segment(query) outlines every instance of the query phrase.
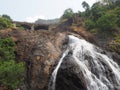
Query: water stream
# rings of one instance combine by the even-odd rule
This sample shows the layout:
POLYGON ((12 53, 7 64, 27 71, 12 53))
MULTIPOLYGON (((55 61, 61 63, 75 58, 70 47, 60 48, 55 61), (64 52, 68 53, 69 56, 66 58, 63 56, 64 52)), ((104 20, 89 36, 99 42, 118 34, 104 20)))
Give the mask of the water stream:
POLYGON ((113 59, 107 56, 107 55, 103 53, 104 51, 92 44, 83 39, 80 39, 74 36, 70 35, 69 36, 69 41, 67 49, 63 54, 58 64, 52 74, 51 79, 52 85, 48 87, 50 88, 50 87, 52 88, 48 90, 56 90, 55 85, 56 87, 56 80, 58 71, 63 61, 65 56, 67 56, 68 52, 71 51, 72 51, 72 57, 74 58, 74 62, 78 64, 80 72, 81 70, 82 72, 84 80, 85 78, 86 87, 87 85, 87 90, 120 90, 120 68, 117 63, 112 60, 113 59))

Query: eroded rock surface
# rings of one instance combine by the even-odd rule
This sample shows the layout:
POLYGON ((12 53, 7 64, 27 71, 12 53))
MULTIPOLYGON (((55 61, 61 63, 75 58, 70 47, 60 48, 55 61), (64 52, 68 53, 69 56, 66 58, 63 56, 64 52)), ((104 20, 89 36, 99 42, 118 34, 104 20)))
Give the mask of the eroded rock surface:
POLYGON ((59 56, 61 55, 62 51, 64 45, 62 45, 66 42, 66 38, 67 38, 65 34, 50 32, 52 31, 43 31, 45 30, 37 31, 27 31, 11 30, 7 30, 9 31, 4 31, 0 33, 1 38, 11 37, 15 42, 16 44, 16 50, 15 52, 16 56, 16 60, 19 61, 25 61, 26 63, 27 76, 26 77, 26 89, 29 90, 45 90, 46 86, 47 87, 49 80, 51 71, 54 64, 59 60, 59 56))
POLYGON ((65 57, 63 62, 58 72, 58 74, 56 82, 56 90, 87 90, 86 86, 87 88, 85 81, 84 80, 86 79, 83 78, 82 71, 79 70, 79 66, 78 65, 75 61, 73 57, 70 56, 72 55, 69 55, 65 57))
MULTIPOLYGON (((71 34, 85 39, 88 41, 97 45, 94 39, 94 37, 87 32, 82 30, 82 28, 68 27, 62 26, 58 26, 55 30, 47 31, 43 30, 37 31, 31 31, 13 30, 1 31, 0 34, 0 38, 3 38, 10 37, 15 41, 16 45, 15 49, 16 61, 22 61, 26 62, 26 67, 27 73, 25 81, 25 88, 21 90, 47 90, 49 81, 53 70, 57 64, 62 54, 66 48, 67 43, 68 39, 67 34, 71 34)), ((82 77, 81 73, 82 72, 79 72, 74 68, 79 67, 74 63, 74 59, 70 56, 68 55, 65 59, 61 66, 59 72, 58 70, 58 75, 56 85, 56 90, 87 90, 86 87, 85 82, 82 77), (60 82, 64 81, 63 83, 59 83, 60 80, 60 82), (81 77, 76 76, 78 75, 81 76, 81 77)))

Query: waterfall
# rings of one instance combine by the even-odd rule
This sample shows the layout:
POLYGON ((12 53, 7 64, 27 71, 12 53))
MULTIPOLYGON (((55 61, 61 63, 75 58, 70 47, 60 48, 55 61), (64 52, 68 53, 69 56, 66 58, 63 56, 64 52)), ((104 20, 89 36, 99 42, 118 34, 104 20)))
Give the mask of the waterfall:
POLYGON ((68 51, 67 49, 64 54, 63 52, 63 54, 58 64, 52 74, 52 79, 53 77, 52 81, 53 83, 51 88, 53 89, 51 90, 55 90, 55 85, 57 74, 59 68, 62 62, 64 57, 67 55, 68 51))
POLYGON ((108 57, 105 53, 104 55, 104 51, 92 44, 83 39, 80 39, 74 36, 70 35, 69 36, 69 40, 67 49, 63 54, 58 64, 52 74, 51 79, 52 84, 53 85, 49 86, 49 90, 56 90, 55 88, 57 75, 59 69, 64 59, 70 51, 71 53, 72 51, 72 55, 70 55, 74 58, 74 62, 79 65, 78 70, 80 70, 82 72, 83 76, 84 79, 87 87, 87 90, 120 90, 120 68, 117 64, 117 63, 113 61, 111 57, 108 57), (51 89, 50 88, 51 86, 51 89))

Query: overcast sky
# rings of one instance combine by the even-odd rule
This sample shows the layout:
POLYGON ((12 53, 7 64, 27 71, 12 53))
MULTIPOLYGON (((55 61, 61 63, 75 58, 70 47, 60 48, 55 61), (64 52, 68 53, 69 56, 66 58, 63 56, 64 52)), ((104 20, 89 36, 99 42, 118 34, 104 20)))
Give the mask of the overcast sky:
POLYGON ((70 8, 72 8, 74 12, 77 12, 79 9, 79 11, 83 11, 83 9, 81 3, 84 1, 85 1, 91 5, 95 2, 96 2, 96 0, 1 0, 0 5, 0 15, 5 14, 10 15, 13 20, 18 21, 26 21, 33 22, 39 18, 44 19, 51 19, 60 17, 63 13, 65 9, 70 8))

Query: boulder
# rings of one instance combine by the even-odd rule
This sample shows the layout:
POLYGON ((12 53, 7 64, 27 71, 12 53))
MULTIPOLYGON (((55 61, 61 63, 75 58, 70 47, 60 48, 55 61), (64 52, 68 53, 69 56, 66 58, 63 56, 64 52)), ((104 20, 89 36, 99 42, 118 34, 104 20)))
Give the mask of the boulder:
POLYGON ((83 77, 82 70, 81 72, 77 63, 76 63, 73 57, 70 56, 72 55, 69 55, 65 57, 61 66, 58 72, 58 73, 56 81, 56 89, 54 90, 87 90, 87 88, 86 84, 84 80, 85 80, 83 77))

